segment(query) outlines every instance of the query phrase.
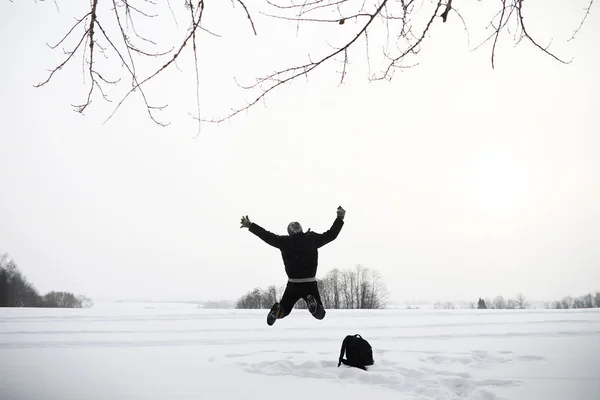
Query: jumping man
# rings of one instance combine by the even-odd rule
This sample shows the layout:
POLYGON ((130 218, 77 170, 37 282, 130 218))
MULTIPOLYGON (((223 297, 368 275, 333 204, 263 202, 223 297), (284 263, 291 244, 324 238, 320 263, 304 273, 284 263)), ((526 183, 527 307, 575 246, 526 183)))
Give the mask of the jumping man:
POLYGON ((290 313, 298 300, 302 298, 307 302, 309 312, 317 319, 322 320, 326 313, 319 294, 316 277, 318 262, 318 249, 337 238, 344 223, 345 211, 340 205, 337 210, 337 216, 329 230, 323 233, 317 233, 310 230, 304 232, 299 222, 292 222, 287 226, 288 235, 277 235, 266 230, 255 223, 251 222, 247 215, 241 219, 241 227, 247 229, 268 244, 280 250, 288 279, 287 285, 280 302, 273 305, 267 317, 267 325, 273 325, 277 319, 282 319, 290 313))

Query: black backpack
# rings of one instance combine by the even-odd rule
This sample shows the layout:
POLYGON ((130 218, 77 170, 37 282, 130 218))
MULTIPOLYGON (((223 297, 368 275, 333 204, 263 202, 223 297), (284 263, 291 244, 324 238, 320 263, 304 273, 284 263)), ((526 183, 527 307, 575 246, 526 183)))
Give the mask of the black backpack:
POLYGON ((373 365, 374 363, 372 349, 370 344, 358 334, 346 336, 342 343, 338 365, 338 368, 342 363, 345 365, 362 369, 366 371, 366 366, 373 365), (344 351, 346 354, 346 359, 344 359, 344 351))

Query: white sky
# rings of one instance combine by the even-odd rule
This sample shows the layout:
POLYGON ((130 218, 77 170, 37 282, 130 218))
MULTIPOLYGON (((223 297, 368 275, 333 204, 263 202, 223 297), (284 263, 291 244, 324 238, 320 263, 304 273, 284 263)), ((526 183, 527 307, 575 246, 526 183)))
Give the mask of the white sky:
MULTIPOLYGON (((286 283, 280 253, 238 226, 242 214, 269 230, 282 234, 290 220, 299 220, 304 227, 323 232, 332 224, 338 204, 347 208, 346 223, 338 239, 321 250, 319 277, 334 267, 347 268, 360 263, 383 274, 393 299, 474 299, 522 292, 530 299, 551 299, 600 289, 600 77, 600 14, 597 3, 576 40, 566 43, 580 21, 586 1, 540 1, 527 3, 529 30, 565 58, 575 57, 571 65, 560 64, 523 41, 517 48, 509 35, 498 46, 495 71, 490 68, 490 46, 469 52, 483 36, 490 9, 476 2, 461 7, 471 31, 470 48, 461 22, 452 14, 445 25, 438 19, 418 59, 420 65, 397 74, 391 82, 367 83, 364 39, 356 46, 347 83, 338 88, 337 64, 324 65, 318 74, 277 91, 249 112, 219 126, 205 124, 197 138, 195 122, 187 114, 195 111, 194 79, 188 57, 152 85, 157 102, 169 102, 170 128, 153 125, 135 95, 107 124, 102 124, 113 108, 97 98, 84 117, 70 110, 88 92, 82 81, 80 55, 45 88, 33 89, 62 56, 49 50, 44 42, 57 42, 78 11, 59 1, 60 15, 52 2, 0 3, 0 49, 5 58, 0 64, 0 253, 8 252, 39 291, 66 290, 98 298, 232 300, 254 287, 286 283)), ((204 117, 215 117, 245 102, 247 93, 234 90, 233 76, 247 80, 290 63, 294 54, 303 62, 308 51, 293 52, 295 45, 322 51, 324 45, 295 41, 295 25, 254 16, 259 36, 253 37, 242 10, 228 7, 207 10, 206 26, 224 36, 220 39, 204 35, 201 47, 201 106, 204 117)), ((339 28, 338 39, 350 36, 357 26, 350 21, 339 28)), ((171 38, 168 15, 164 38, 171 38)))

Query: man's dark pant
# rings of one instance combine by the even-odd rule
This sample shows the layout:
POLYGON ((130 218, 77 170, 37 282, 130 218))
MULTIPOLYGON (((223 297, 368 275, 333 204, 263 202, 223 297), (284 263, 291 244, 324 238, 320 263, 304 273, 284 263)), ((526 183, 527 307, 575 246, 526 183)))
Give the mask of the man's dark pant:
POLYGON ((297 301, 301 298, 305 300, 308 295, 312 295, 316 299, 318 306, 316 311, 312 315, 319 320, 323 319, 326 313, 319 294, 317 282, 296 283, 292 282, 288 282, 285 290, 280 302, 281 311, 278 318, 281 319, 288 315, 289 315, 297 301))

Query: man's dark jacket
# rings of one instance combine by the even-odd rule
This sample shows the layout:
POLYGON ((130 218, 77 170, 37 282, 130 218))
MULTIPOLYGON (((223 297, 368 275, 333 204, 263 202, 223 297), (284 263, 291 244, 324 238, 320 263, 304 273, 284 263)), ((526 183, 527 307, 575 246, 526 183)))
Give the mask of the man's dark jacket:
POLYGON ((288 278, 295 279, 311 278, 316 276, 318 261, 318 248, 319 248, 334 240, 339 234, 344 223, 342 219, 338 217, 335 220, 330 229, 322 234, 310 231, 296 234, 290 236, 286 235, 280 236, 268 231, 253 222, 248 230, 270 245, 280 249, 288 278))

